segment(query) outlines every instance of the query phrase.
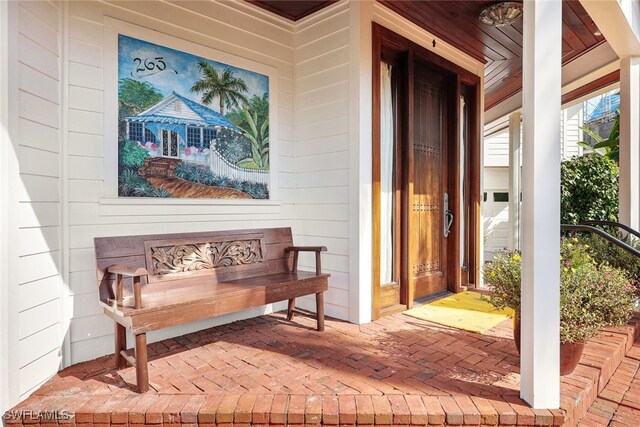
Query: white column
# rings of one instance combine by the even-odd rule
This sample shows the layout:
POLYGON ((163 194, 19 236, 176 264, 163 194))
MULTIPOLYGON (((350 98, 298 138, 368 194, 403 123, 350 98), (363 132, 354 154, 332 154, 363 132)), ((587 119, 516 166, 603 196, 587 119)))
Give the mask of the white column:
POLYGON ((509 120, 509 228, 509 238, 508 243, 510 249, 521 249, 520 242, 520 224, 521 220, 520 203, 520 197, 521 187, 520 183, 521 163, 521 112, 515 112, 510 115, 509 120))
POLYGON ((558 0, 524 0, 523 61, 523 107, 524 129, 522 183, 523 194, 522 217, 522 244, 523 248, 521 321, 521 397, 534 408, 558 408, 560 403, 559 344, 560 226, 560 128, 562 17, 562 2, 558 0))
POLYGON ((640 57, 628 57, 621 60, 620 77, 621 98, 620 109, 620 157, 619 164, 620 168, 619 179, 620 184, 619 201, 619 221, 635 229, 640 231, 640 57))

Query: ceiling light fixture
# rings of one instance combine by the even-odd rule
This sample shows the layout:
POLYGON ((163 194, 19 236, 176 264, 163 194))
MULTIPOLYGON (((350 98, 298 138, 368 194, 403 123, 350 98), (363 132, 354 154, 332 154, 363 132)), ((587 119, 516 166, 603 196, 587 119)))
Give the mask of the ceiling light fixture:
POLYGON ((501 2, 489 6, 482 10, 479 16, 479 20, 486 25, 498 27, 509 25, 521 18, 523 11, 523 7, 521 3, 513 2, 501 2))

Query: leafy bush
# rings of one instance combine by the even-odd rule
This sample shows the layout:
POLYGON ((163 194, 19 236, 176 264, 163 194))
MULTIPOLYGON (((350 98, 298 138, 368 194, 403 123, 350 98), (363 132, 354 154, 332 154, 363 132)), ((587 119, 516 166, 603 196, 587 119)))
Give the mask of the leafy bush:
POLYGON ((484 281, 490 286, 493 293, 488 301, 498 310, 502 310, 506 308, 511 308, 516 312, 520 311, 521 293, 521 263, 522 259, 519 251, 503 249, 496 252, 492 261, 485 266, 483 270, 484 281))
POLYGON ((125 117, 137 115, 158 102, 163 98, 162 93, 150 83, 136 80, 129 78, 119 80, 118 121, 119 139, 121 142, 126 134, 126 124, 125 117))
MULTIPOLYGON (((636 302, 635 287, 631 284, 623 271, 605 264, 598 266, 589 253, 589 247, 576 238, 562 240, 561 249, 560 306, 560 343, 574 342, 590 338, 602 327, 623 325, 630 319, 636 302)), ((494 293, 486 299, 499 310, 509 306, 519 313, 521 302, 521 257, 518 252, 505 250, 497 253, 492 262, 487 265, 483 272, 484 278, 494 293)))
POLYGON ((584 141, 577 142, 579 145, 585 148, 592 150, 599 155, 605 156, 615 162, 619 162, 619 155, 620 143, 619 139, 620 135, 620 110, 618 109, 615 116, 613 125, 607 138, 606 139, 602 137, 597 133, 586 127, 581 127, 584 133, 590 136, 596 143, 592 146, 588 143, 584 141))
POLYGON ((138 174, 137 170, 128 168, 124 168, 119 177, 119 195, 122 197, 153 197, 166 198, 173 197, 166 190, 157 188, 153 186, 144 178, 138 174))
MULTIPOLYGON (((587 235, 580 238, 589 248, 589 252, 594 259, 607 264, 611 266, 625 271, 631 283, 637 287, 640 287, 640 263, 636 256, 615 245, 610 243, 600 236, 594 235, 587 235)), ((608 232, 633 247, 640 250, 640 240, 632 241, 628 236, 624 237, 619 232, 608 230, 608 232)))
POLYGON ((250 111, 245 109, 244 112, 247 124, 247 128, 242 129, 243 134, 251 143, 251 157, 242 160, 237 164, 240 166, 264 170, 268 170, 269 166, 269 123, 267 119, 260 125, 257 117, 257 113, 252 114, 250 111))
POLYGON ((124 140, 120 145, 120 166, 126 168, 131 168, 138 169, 144 165, 144 160, 149 157, 148 151, 143 147, 137 143, 129 140, 124 140))
POLYGON ((216 146, 217 149, 223 157, 231 163, 236 164, 243 159, 251 157, 252 153, 252 146, 250 141, 242 134, 230 129, 222 127, 217 131, 216 146))
POLYGON ((589 154, 562 162, 561 167, 561 223, 566 224, 576 224, 588 220, 605 220, 616 221, 618 217, 618 194, 619 190, 618 175, 618 167, 613 161, 606 157, 593 154, 589 154))

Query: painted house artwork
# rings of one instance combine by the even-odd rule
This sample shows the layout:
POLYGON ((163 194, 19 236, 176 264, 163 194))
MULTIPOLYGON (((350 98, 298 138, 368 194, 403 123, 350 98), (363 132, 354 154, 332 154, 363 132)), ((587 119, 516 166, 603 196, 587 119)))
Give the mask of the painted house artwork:
POLYGON ((126 36, 119 35, 119 197, 159 197, 233 199, 269 199, 269 80, 268 76, 126 36))

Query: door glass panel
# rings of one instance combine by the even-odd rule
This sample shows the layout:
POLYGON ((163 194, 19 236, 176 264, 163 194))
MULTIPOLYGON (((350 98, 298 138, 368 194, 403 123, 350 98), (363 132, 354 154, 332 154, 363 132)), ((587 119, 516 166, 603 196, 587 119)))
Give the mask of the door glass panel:
POLYGON ((168 156, 169 154, 169 138, 168 131, 161 131, 162 139, 162 144, 163 156, 168 156))
POLYGON ((178 134, 175 132, 171 131, 171 157, 178 157, 178 134))
POLYGON ((394 116, 392 82, 392 66, 382 61, 381 65, 380 112, 380 284, 387 284, 393 282, 393 258, 394 250, 393 246, 394 236, 393 230, 394 202, 394 166, 395 156, 394 137, 395 131, 394 127, 395 121, 394 116))

